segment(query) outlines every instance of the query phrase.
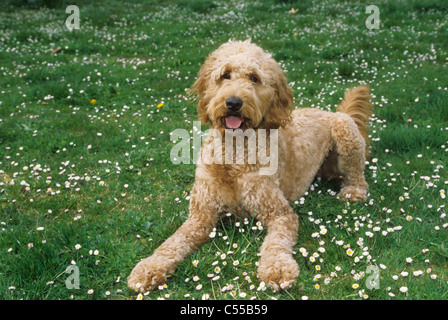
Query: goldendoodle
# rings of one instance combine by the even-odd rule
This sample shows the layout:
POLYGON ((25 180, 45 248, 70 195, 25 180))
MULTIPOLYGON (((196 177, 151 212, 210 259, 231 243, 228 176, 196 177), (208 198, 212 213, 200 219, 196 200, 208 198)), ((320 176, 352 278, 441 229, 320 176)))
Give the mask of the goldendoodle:
POLYGON ((292 254, 298 235, 298 216, 288 204, 304 194, 317 176, 324 178, 342 178, 342 188, 338 195, 339 199, 352 201, 365 200, 368 187, 364 177, 364 169, 367 150, 367 124, 371 109, 369 88, 362 86, 347 91, 336 112, 307 108, 294 109, 292 90, 289 86, 282 70, 271 55, 249 41, 229 41, 221 46, 208 57, 199 72, 192 89, 198 100, 197 108, 201 121, 222 135, 223 139, 217 139, 217 135, 212 135, 203 142, 201 152, 214 141, 222 143, 223 157, 230 148, 226 148, 225 131, 247 132, 252 129, 256 137, 266 132, 267 148, 278 162, 275 172, 261 175, 261 169, 269 165, 262 161, 248 162, 250 154, 249 142, 244 140, 245 155, 242 163, 198 162, 189 208, 189 217, 179 229, 148 257, 137 264, 128 279, 129 287, 140 291, 151 290, 166 283, 167 277, 190 252, 206 241, 221 215, 229 212, 239 217, 255 217, 267 227, 267 234, 260 249, 258 277, 275 290, 291 286, 299 275, 299 267, 292 254), (278 140, 268 139, 274 135, 278 140))

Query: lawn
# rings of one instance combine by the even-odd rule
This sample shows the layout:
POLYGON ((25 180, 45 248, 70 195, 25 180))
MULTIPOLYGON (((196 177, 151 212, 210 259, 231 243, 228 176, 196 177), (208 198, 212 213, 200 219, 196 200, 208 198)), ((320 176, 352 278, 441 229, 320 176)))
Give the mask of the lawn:
POLYGON ((414 1, 282 1, 278 0, 198 1, 63 1, 37 0, 32 3, 10 0, 0 6, 0 299, 238 299, 311 299, 448 299, 448 224, 446 198, 448 191, 448 4, 445 0, 414 1), (228 39, 249 39, 273 54, 284 70, 294 93, 296 106, 334 110, 346 89, 362 84, 370 85, 375 109, 370 122, 371 154, 365 172, 370 188, 367 202, 351 204, 336 200, 337 184, 316 180, 306 195, 292 204, 301 224, 294 256, 302 270, 296 285, 287 290, 275 292, 261 284, 256 277, 258 250, 267 231, 255 220, 223 219, 207 242, 181 264, 165 285, 150 293, 138 294, 128 289, 125 281, 136 263, 150 254, 187 219, 190 190, 194 180, 195 164, 172 164, 170 133, 179 128, 193 132, 193 121, 197 121, 196 106, 187 93, 207 55, 228 39), (77 4, 80 14, 79 28, 69 31, 65 25, 67 4, 77 4), (366 6, 376 4, 381 12, 379 30, 366 28, 366 6), (65 273, 69 266, 80 273, 65 273))

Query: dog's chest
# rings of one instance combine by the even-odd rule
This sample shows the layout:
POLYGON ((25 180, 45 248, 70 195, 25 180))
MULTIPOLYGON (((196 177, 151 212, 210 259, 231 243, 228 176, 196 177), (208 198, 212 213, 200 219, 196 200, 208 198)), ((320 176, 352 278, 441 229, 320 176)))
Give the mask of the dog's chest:
POLYGON ((229 193, 235 194, 238 187, 238 179, 245 173, 249 172, 249 167, 240 165, 210 164, 207 168, 210 175, 218 189, 225 193, 229 193))
POLYGON ((256 170, 259 168, 255 165, 236 165, 210 164, 205 167, 209 177, 208 181, 214 191, 224 202, 226 207, 225 210, 237 214, 243 210, 241 203, 242 190, 241 179, 246 174, 256 170))

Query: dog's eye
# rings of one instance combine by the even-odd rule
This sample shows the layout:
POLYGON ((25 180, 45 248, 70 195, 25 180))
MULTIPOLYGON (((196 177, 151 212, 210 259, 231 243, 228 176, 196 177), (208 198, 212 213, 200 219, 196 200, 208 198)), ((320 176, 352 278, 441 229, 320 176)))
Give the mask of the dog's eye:
POLYGON ((249 76, 249 80, 253 82, 254 83, 258 83, 259 81, 258 77, 254 75, 250 75, 252 76, 249 76))
POLYGON ((224 73, 221 77, 221 80, 225 79, 229 80, 230 78, 230 72, 228 72, 224 73))

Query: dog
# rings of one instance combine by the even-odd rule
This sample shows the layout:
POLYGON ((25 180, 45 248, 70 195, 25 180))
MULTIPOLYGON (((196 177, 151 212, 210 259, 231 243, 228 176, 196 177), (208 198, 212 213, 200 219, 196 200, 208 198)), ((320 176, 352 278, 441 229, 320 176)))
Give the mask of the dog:
MULTIPOLYGON (((271 55, 249 40, 243 41, 230 41, 223 44, 205 60, 191 89, 197 99, 197 111, 202 122, 223 135, 226 130, 252 130, 257 134, 261 132, 275 132, 278 138, 277 149, 278 168, 274 174, 259 174, 264 165, 258 162, 252 164, 245 162, 238 164, 200 162, 197 166, 194 184, 191 193, 188 218, 179 229, 148 257, 137 264, 128 278, 128 286, 137 291, 148 291, 166 283, 168 275, 174 272, 178 264, 191 252, 206 241, 223 213, 231 212, 238 217, 254 217, 267 227, 267 234, 261 247, 258 269, 258 278, 274 290, 288 288, 294 284, 299 274, 299 267, 293 256, 293 248, 297 241, 299 228, 298 215, 292 211, 290 203, 304 194, 317 176, 326 179, 342 178, 342 187, 337 197, 344 201, 365 201, 369 187, 364 176, 364 169, 368 148, 367 123, 371 114, 370 89, 363 85, 347 91, 335 113, 313 108, 294 109, 293 95, 281 68, 271 55)), ((204 141, 200 153, 214 141, 212 137, 204 141)))

